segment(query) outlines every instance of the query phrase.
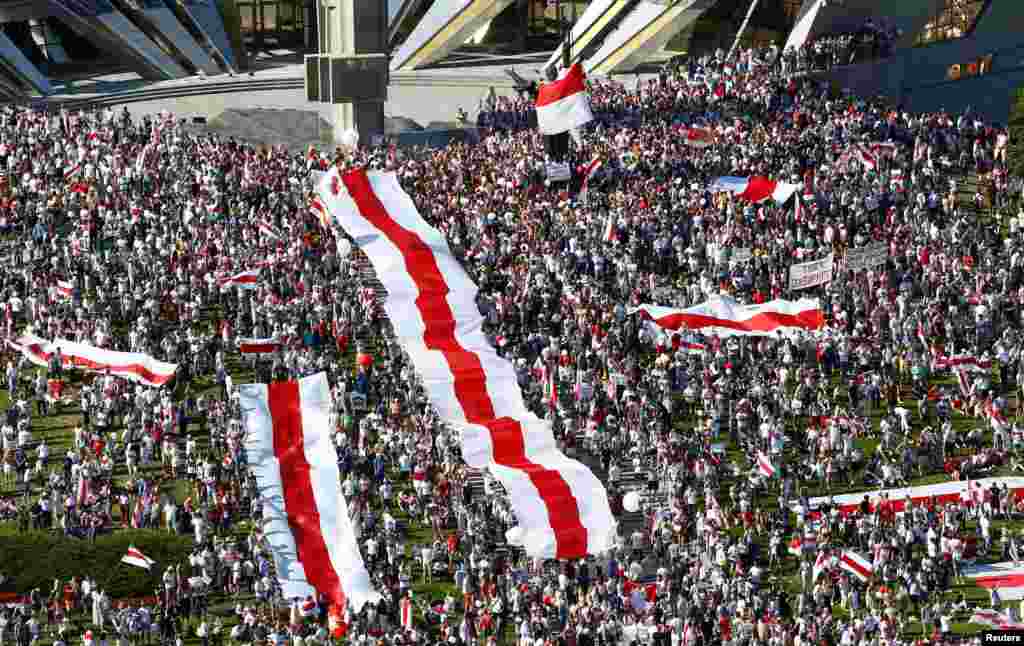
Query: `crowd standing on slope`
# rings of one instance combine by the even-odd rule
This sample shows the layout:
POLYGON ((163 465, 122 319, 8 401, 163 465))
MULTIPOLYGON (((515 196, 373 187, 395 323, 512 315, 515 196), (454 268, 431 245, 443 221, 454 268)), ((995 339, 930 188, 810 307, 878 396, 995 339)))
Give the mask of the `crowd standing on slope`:
MULTIPOLYGON (((960 505, 925 504, 899 516, 884 504, 847 514, 829 505, 811 511, 807 494, 892 487, 924 475, 966 479, 1018 469, 1024 430, 1010 421, 1024 380, 1020 333, 1023 213, 1010 213, 1019 192, 1006 173, 1007 131, 969 115, 921 114, 840 93, 816 81, 789 77, 777 51, 749 50, 730 61, 710 55, 635 85, 590 83, 598 125, 583 132, 572 157, 579 170, 603 160, 586 185, 547 182, 542 138, 527 125, 528 102, 494 98, 484 108, 480 143, 429 150, 375 148, 299 155, 210 136, 196 136, 167 113, 137 121, 109 110, 60 115, 6 107, 0 123, 0 226, 8 235, 0 283, 8 338, 23 332, 149 354, 180 365, 174 388, 150 388, 104 374, 83 376, 56 363, 39 369, 8 350, 3 371, 11 403, 3 417, 1 515, 18 526, 87 539, 127 526, 192 535, 196 547, 187 562, 162 565, 156 598, 138 604, 109 600, 94 571, 27 593, 20 608, 0 612, 0 641, 127 644, 198 637, 204 643, 317 644, 342 636, 353 643, 566 646, 622 643, 758 645, 960 643, 954 629, 976 606, 949 593, 969 559, 1019 560, 1019 537, 1000 528, 1024 510, 1003 488, 983 489, 960 505), (633 489, 645 492, 642 521, 623 527, 618 549, 577 562, 532 562, 505 541, 516 520, 496 484, 460 463, 458 432, 439 423, 390 333, 368 261, 308 211, 315 169, 358 164, 395 171, 426 219, 441 230, 478 284, 488 337, 515 365, 527 402, 550 421, 564 447, 604 471, 616 509, 633 489), (246 467, 239 412, 230 381, 250 368, 261 381, 327 372, 334 388, 337 459, 368 567, 385 596, 383 603, 330 621, 324 603, 280 598, 260 531, 261 500, 246 467), (705 348, 696 354, 627 311, 644 302, 685 307, 723 293, 748 304, 786 296, 789 265, 877 242, 888 245, 888 262, 801 293, 822 299, 826 329, 800 338, 688 337, 705 348), (749 204, 707 189, 721 175, 766 175, 804 185, 793 204, 749 204), (942 379, 933 359, 956 354, 994 360, 998 367, 965 384, 942 379), (868 554, 876 574, 864 583, 832 565, 817 571, 817 553, 846 547, 868 554), (254 359, 237 355, 238 338, 283 339, 283 349, 254 359), (259 267, 257 289, 222 288, 219 278, 259 267), (45 425, 46 417, 81 408, 70 439, 45 425), (846 153, 853 144, 886 144, 872 169, 846 153), (760 450, 774 456, 780 473, 765 479, 751 459, 760 450), (713 133, 707 148, 686 146, 688 127, 713 133), (223 621, 206 610, 225 597, 238 607, 223 621), (967 200, 960 188, 968 175, 985 179, 967 200), (415 601, 412 625, 401 625, 403 597, 415 601), (752 250, 748 261, 729 259, 736 247, 752 250), (796 558, 786 552, 794 536, 802 541, 796 558), (559 396, 552 398, 547 375, 555 375, 559 396)), ((1021 613, 996 593, 990 602, 1012 620, 1021 613)))

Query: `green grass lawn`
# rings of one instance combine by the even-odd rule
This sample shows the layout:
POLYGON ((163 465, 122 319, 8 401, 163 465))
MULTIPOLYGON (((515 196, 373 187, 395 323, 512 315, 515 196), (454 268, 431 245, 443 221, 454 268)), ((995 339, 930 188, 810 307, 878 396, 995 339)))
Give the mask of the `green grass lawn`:
POLYGON ((187 557, 193 543, 189 537, 177 536, 158 530, 121 530, 97 537, 95 544, 82 539, 66 538, 57 532, 37 531, 17 534, 12 527, 0 527, 0 544, 2 548, 0 568, 11 580, 4 587, 22 593, 36 588, 45 595, 52 591, 54 579, 58 578, 65 582, 88 573, 114 599, 152 596, 158 585, 164 567, 180 563, 187 557), (120 559, 127 551, 131 544, 158 563, 151 571, 119 563, 120 559))
MULTIPOLYGON (((36 587, 48 594, 55 578, 66 580, 73 576, 90 575, 115 599, 144 597, 153 594, 157 574, 118 563, 130 543, 163 565, 182 562, 192 545, 191 536, 175 536, 160 530, 119 530, 111 535, 100 536, 94 544, 75 538, 65 538, 57 532, 34 531, 23 534, 16 533, 13 523, 0 524, 0 572, 10 577, 0 591, 25 593, 36 587)), ((33 434, 45 439, 51 448, 51 462, 59 465, 61 455, 72 445, 73 430, 82 418, 76 406, 68 405, 50 416, 33 418, 33 434)), ((459 597, 449 577, 423 584, 418 569, 413 569, 413 589, 418 599, 438 599, 450 594, 459 597)), ((392 508, 391 512, 407 525, 406 554, 411 554, 412 547, 433 541, 430 527, 410 519, 404 510, 392 508)), ((983 590, 967 584, 955 586, 946 594, 952 598, 964 593, 968 599, 987 606, 988 594, 983 590)), ((777 583, 791 594, 799 592, 795 561, 791 558, 777 583)), ((231 358, 229 368, 235 383, 244 383, 252 378, 247 366, 231 358)), ((189 493, 187 482, 177 481, 164 491, 181 502, 189 493)), ((911 485, 923 485, 947 480, 942 473, 911 479, 911 485)), ((869 453, 877 448, 878 440, 868 437, 857 440, 858 447, 869 453)), ((955 424, 963 433, 975 426, 976 421, 957 416, 955 424)), ((192 385, 193 392, 210 390, 215 386, 209 378, 192 385)), ((850 488, 843 483, 834 487, 830 493, 837 494, 865 489, 859 485, 850 488)), ((778 503, 772 494, 758 501, 762 507, 775 507, 778 503)), ((241 537, 249 531, 249 524, 242 522, 233 529, 241 537)), ((825 494, 821 488, 812 484, 805 489, 810 496, 825 494)), ((912 622, 907 625, 907 634, 920 633, 920 626, 912 622)), ((973 632, 979 627, 963 624, 957 626, 959 632, 973 632)), ((8 399, 7 391, 0 391, 0 409, 6 407, 8 399)), ((729 445, 726 454, 731 458, 738 458, 737 447, 729 445)), ((408 487, 410 483, 400 481, 396 472, 394 476, 397 487, 408 487)), ((873 425, 877 428, 880 411, 873 412, 873 425)), ((693 429, 691 420, 680 425, 687 431, 693 429)), ((10 495, 13 491, 0 487, 0 495, 10 495)), ((80 376, 74 376, 71 384, 74 389, 80 376)), ((114 477, 127 477, 122 468, 114 477)), ((920 423, 915 424, 915 434, 920 431, 920 423)), ((232 600, 215 600, 222 605, 232 600)), ((151 467, 150 472, 155 474, 159 467, 151 467)))

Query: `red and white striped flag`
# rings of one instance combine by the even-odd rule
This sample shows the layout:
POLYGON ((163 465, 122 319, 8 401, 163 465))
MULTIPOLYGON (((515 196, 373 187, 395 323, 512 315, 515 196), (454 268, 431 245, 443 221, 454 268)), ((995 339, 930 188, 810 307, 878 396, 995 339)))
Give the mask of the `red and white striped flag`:
POLYGON ((316 216, 321 226, 326 229, 330 229, 330 218, 328 212, 319 198, 313 198, 310 203, 309 208, 310 212, 315 216, 316 216))
POLYGON ((602 167, 603 163, 600 158, 594 158, 583 171, 583 179, 580 194, 581 199, 586 199, 589 188, 589 179, 598 169, 602 167))
POLYGON ((557 409, 558 401, 558 393, 556 376, 557 372, 557 367, 549 371, 547 387, 548 393, 549 408, 553 410, 557 409))
POLYGON ((697 128, 688 128, 685 132, 685 143, 690 146, 697 147, 709 147, 713 142, 714 137, 713 133, 709 130, 697 128))
POLYGON ((556 135, 584 125, 594 119, 590 106, 589 95, 585 86, 585 74, 582 67, 577 63, 570 67, 563 77, 553 82, 541 85, 536 101, 536 109, 539 129, 543 135, 556 135))
POLYGON ((951 357, 939 357, 935 359, 935 366, 936 370, 954 370, 984 372, 990 372, 993 366, 993 361, 986 359, 980 359, 976 357, 967 355, 959 355, 951 357))
POLYGON ((758 451, 757 460, 759 472, 766 477, 773 477, 776 473, 776 469, 772 463, 768 455, 767 455, 762 451, 758 451))
POLYGON ((873 564, 863 556, 858 553, 851 550, 844 550, 839 559, 839 564, 842 569, 852 574, 862 581, 867 581, 873 575, 873 564))
POLYGON ((154 145, 148 142, 143 148, 136 160, 136 172, 141 173, 144 169, 147 157, 153 149, 154 145))
POLYGON ((282 236, 280 234, 274 227, 264 220, 260 220, 258 223, 258 230, 264 235, 273 240, 280 240, 282 236))
POLYGON ((280 342, 276 337, 270 337, 261 339, 249 338, 239 338, 237 341, 237 346, 241 354, 267 354, 272 353, 282 346, 280 342))
POLYGON ((127 552, 122 558, 120 562, 130 565, 149 570, 157 562, 145 555, 133 545, 129 545, 127 552))
POLYGON ((240 385, 238 389, 244 423, 247 454, 262 496, 269 502, 264 507, 265 536, 278 564, 277 573, 285 598, 305 598, 318 593, 341 608, 350 602, 355 612, 359 612, 365 603, 380 600, 362 560, 345 499, 341 492, 339 471, 332 444, 330 422, 331 396, 325 373, 320 373, 295 381, 240 385))
POLYGON ((607 217, 602 235, 602 240, 605 242, 611 242, 616 240, 616 217, 613 213, 609 213, 608 217, 607 217))
POLYGON ((81 163, 78 163, 65 169, 64 176, 64 180, 67 181, 74 177, 81 171, 82 167, 81 163))
POLYGON ((56 283, 56 287, 57 291, 62 298, 70 298, 73 296, 74 288, 73 284, 71 282, 58 280, 56 283))
POLYGON ((970 382, 967 377, 965 369, 960 369, 957 371, 958 383, 959 388, 964 399, 968 399, 971 395, 972 388, 970 382))
POLYGON ((691 355, 702 355, 707 350, 705 345, 684 340, 680 340, 678 350, 691 355))
POLYGON ((260 269, 249 270, 226 277, 219 280, 219 284, 223 287, 236 287, 240 289, 255 289, 258 285, 260 269))
POLYGON ((977 586, 986 589, 996 588, 1004 601, 1024 598, 1024 569, 1011 561, 971 566, 964 569, 964 576, 977 586))
POLYGON ((413 621, 413 604, 412 599, 408 596, 404 596, 400 603, 401 609, 401 625, 404 630, 412 630, 414 626, 413 621))

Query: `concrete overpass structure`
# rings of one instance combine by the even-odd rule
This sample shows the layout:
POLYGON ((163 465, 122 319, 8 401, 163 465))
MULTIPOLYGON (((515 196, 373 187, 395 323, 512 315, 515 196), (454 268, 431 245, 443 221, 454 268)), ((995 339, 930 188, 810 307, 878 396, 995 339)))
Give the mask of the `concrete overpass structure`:
POLYGON ((150 81, 186 78, 198 73, 210 76, 234 70, 235 59, 219 10, 212 0, 99 0, 14 0, 0 3, 0 23, 27 23, 31 38, 30 44, 16 42, 5 32, 0 35, 0 94, 10 96, 48 95, 54 91, 48 73, 57 66, 76 63, 61 42, 58 27, 91 44, 94 48, 150 81))
POLYGON ((870 18, 874 23, 901 30, 888 57, 832 68, 827 75, 837 85, 864 95, 883 95, 914 111, 963 111, 969 108, 985 118, 1006 124, 1017 92, 1024 84, 1024 6, 1019 0, 979 0, 952 6, 949 0, 903 0, 896 2, 881 0, 846 0, 843 7, 817 0, 807 0, 787 45, 797 46, 818 36, 839 32, 856 32, 870 18))
MULTIPOLYGON (((391 66, 392 71, 411 71, 439 61, 466 42, 478 31, 516 1, 514 0, 444 0, 433 2, 404 43, 392 53, 391 66)), ((410 2, 405 11, 411 11, 415 4, 410 2)))

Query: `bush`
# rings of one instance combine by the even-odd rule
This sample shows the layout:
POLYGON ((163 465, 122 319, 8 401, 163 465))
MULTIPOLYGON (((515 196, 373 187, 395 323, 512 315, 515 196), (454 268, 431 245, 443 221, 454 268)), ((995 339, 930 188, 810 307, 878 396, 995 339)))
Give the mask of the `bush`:
POLYGON ((1024 177, 1024 89, 1019 89, 1010 110, 1009 130, 1010 142, 1007 152, 1007 163, 1010 174, 1019 177, 1024 177))
POLYGON ((160 576, 169 565, 176 565, 186 560, 193 544, 190 537, 173 535, 155 530, 118 531, 112 534, 98 536, 95 543, 50 532, 36 531, 20 534, 6 533, 0 537, 0 572, 8 578, 0 588, 0 592, 13 592, 24 594, 37 587, 45 597, 52 590, 54 578, 59 578, 64 584, 71 578, 88 576, 96 581, 112 600, 152 596, 160 583, 160 576), (158 563, 150 571, 120 563, 130 544, 158 563))

